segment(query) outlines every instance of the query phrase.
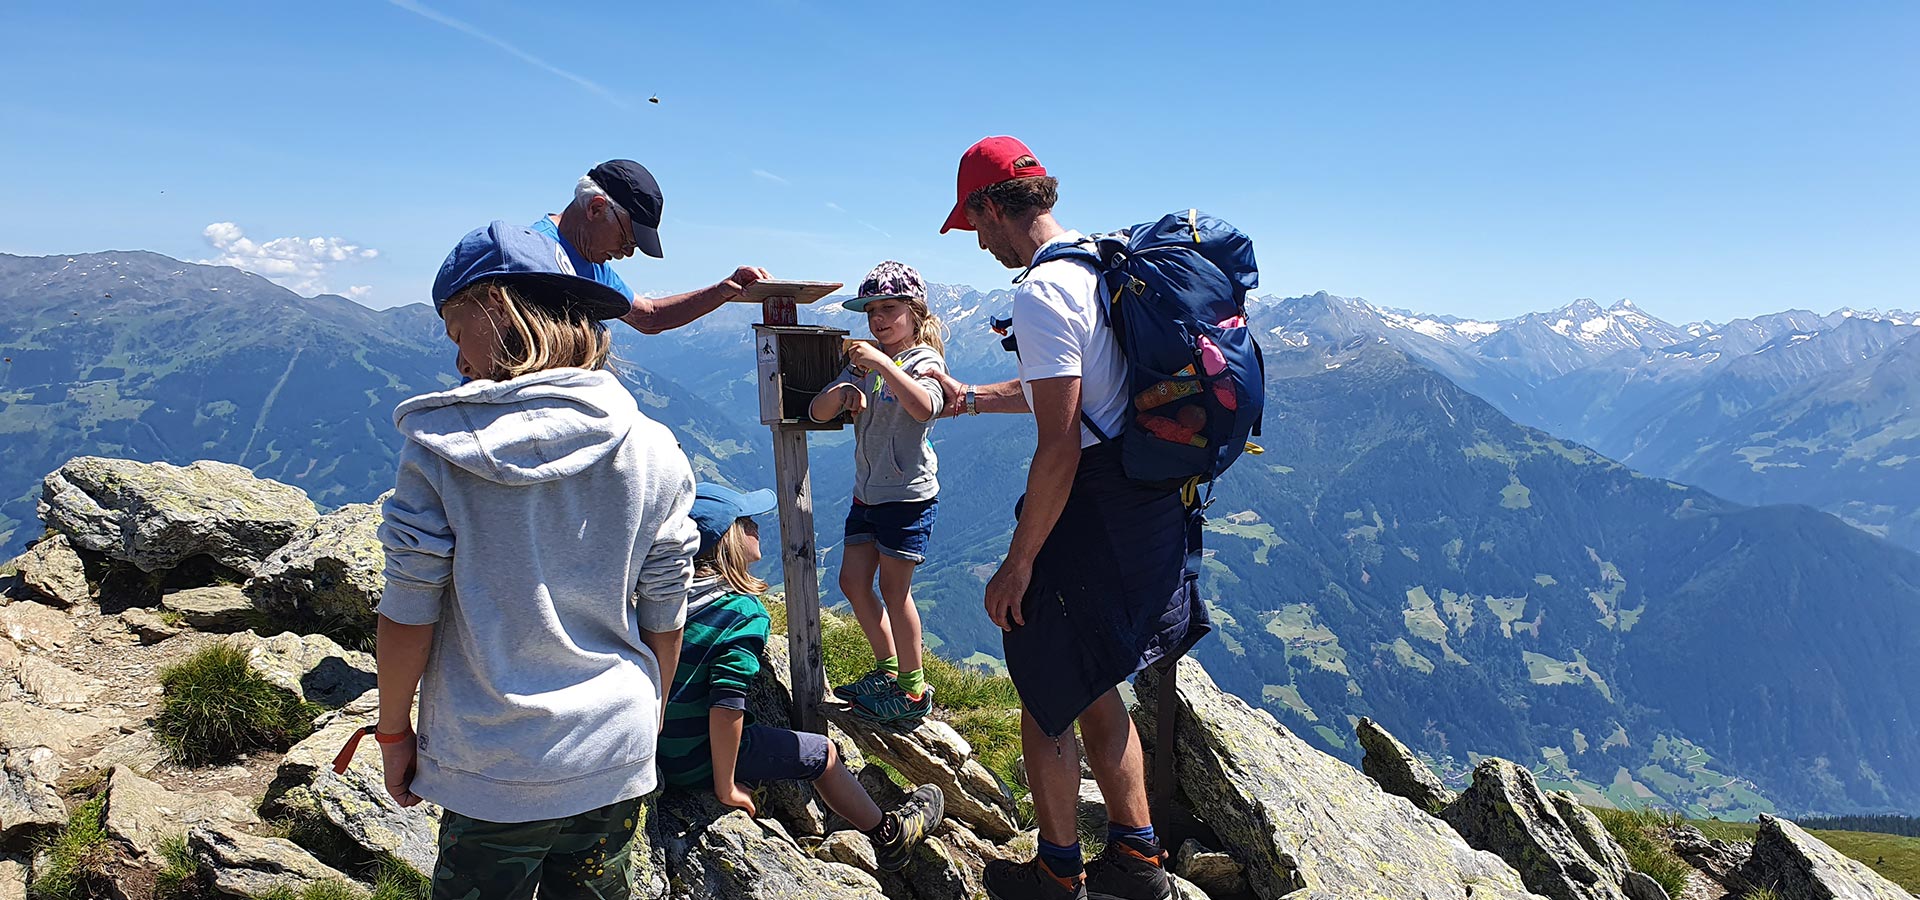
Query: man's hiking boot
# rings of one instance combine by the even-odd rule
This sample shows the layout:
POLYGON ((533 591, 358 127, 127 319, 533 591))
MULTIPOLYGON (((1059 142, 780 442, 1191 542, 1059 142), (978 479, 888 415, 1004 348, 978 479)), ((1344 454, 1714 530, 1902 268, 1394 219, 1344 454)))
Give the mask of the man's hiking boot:
POLYGON ((859 679, 849 684, 833 688, 832 693, 842 701, 851 702, 859 696, 882 693, 892 689, 896 683, 896 679, 881 669, 875 668, 864 675, 859 679))
POLYGON ((991 860, 985 868, 983 883, 986 893, 991 900, 1089 900, 1085 874, 1069 879, 1063 879, 1053 874, 1037 856, 1027 863, 1016 863, 1004 860, 991 860))
POLYGON ((1108 844, 1102 853, 1087 864, 1087 889, 1089 900, 1169 900, 1174 897, 1172 882, 1165 869, 1167 856, 1164 851, 1156 857, 1149 857, 1132 848, 1124 841, 1115 841, 1108 844))
POLYGON ((937 785, 927 784, 919 787, 898 807, 890 813, 897 820, 897 829, 891 841, 874 841, 875 858, 879 868, 889 872, 899 871, 909 863, 914 851, 939 824, 944 814, 944 795, 937 785))
POLYGON ((930 713, 933 707, 934 688, 928 684, 919 700, 913 700, 896 684, 884 693, 860 695, 852 699, 852 711, 862 718, 874 723, 910 727, 915 726, 930 713))

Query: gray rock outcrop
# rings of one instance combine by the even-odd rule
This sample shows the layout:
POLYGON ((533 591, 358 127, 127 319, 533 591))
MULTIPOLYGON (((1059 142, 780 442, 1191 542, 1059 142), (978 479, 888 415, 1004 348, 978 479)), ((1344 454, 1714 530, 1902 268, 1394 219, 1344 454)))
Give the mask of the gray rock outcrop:
POLYGON ((885 896, 875 878, 849 865, 817 859, 807 854, 774 821, 749 817, 744 811, 724 809, 709 797, 671 790, 658 799, 648 827, 653 846, 663 857, 665 876, 675 900, 881 900, 885 896))
POLYGON ((1245 891, 1247 886, 1244 868, 1227 853, 1208 850, 1191 837, 1183 842, 1173 856, 1173 872, 1210 894, 1234 895, 1245 891))
POLYGON ((241 831, 204 823, 188 831, 187 843, 189 851, 210 873, 213 887, 222 893, 241 898, 254 897, 279 886, 297 890, 308 885, 330 881, 351 882, 347 875, 322 863, 299 846, 285 839, 255 836, 241 831))
POLYGON ((232 632, 244 629, 254 610, 252 601, 237 587, 226 585, 216 585, 177 591, 165 594, 161 601, 162 608, 177 615, 181 624, 194 630, 205 632, 232 632))
POLYGON ((155 852, 163 838, 206 821, 215 820, 228 826, 258 824, 261 820, 248 803, 226 791, 185 794, 168 790, 125 767, 116 766, 110 771, 104 822, 107 833, 125 843, 141 856, 155 852))
POLYGON ((1624 849, 1618 843, 1597 816, 1580 804, 1572 795, 1562 791, 1555 791, 1547 794, 1554 809, 1590 858, 1602 868, 1624 892, 1628 875, 1633 871, 1624 849))
POLYGON ((284 545, 273 551, 259 564, 244 590, 259 608, 272 614, 304 616, 313 621, 370 624, 384 584, 384 553, 376 535, 381 519, 379 503, 350 505, 315 520, 284 545))
POLYGON ((86 603, 90 598, 90 590, 83 563, 64 534, 53 533, 13 560, 22 585, 39 600, 60 607, 70 607, 86 603))
POLYGON ((16 833, 35 828, 60 825, 66 821, 65 807, 53 786, 61 771, 60 763, 52 750, 44 746, 22 747, 0 747, 0 840, 12 838, 16 833))
POLYGON ((976 759, 968 742, 944 722, 929 718, 907 731, 875 726, 856 717, 843 703, 826 706, 828 718, 848 734, 866 757, 884 761, 913 784, 937 784, 945 795, 946 815, 963 823, 986 839, 1005 840, 1015 836, 1014 805, 1009 791, 976 759))
POLYGON ((43 482, 39 513, 49 532, 64 533, 78 549, 95 552, 150 572, 169 569, 202 554, 232 569, 245 573, 319 517, 307 495, 296 487, 258 478, 241 466, 203 460, 185 467, 97 457, 76 457, 48 475, 43 482))
POLYGON ((1626 900, 1618 882, 1622 876, 1590 856, 1548 796, 1540 790, 1530 772, 1504 759, 1487 759, 1475 767, 1472 786, 1441 814, 1470 845, 1498 854, 1518 871, 1529 889, 1553 900, 1626 900))
POLYGON ((1740 873, 1747 882, 1758 887, 1772 890, 1779 900, 1912 900, 1912 895, 1863 864, 1846 857, 1789 821, 1763 814, 1751 854, 1740 873))
POLYGON ((1457 794, 1443 783, 1437 775, 1408 748, 1383 728, 1368 718, 1361 717, 1355 726, 1356 737, 1364 752, 1360 769, 1387 792, 1408 799, 1418 807, 1436 815, 1456 798, 1457 794))
POLYGON ((342 707, 376 687, 376 668, 371 654, 346 649, 325 635, 284 632, 268 639, 249 632, 243 632, 225 639, 247 651, 250 664, 268 680, 305 700, 330 709, 342 707))
POLYGON ((0 640, 9 641, 23 649, 55 650, 66 645, 76 635, 76 628, 67 614, 57 609, 39 603, 23 602, 0 607, 0 640))
MULTIPOLYGON (((1250 889, 1263 900, 1344 900, 1355 897, 1413 900, 1515 900, 1531 897, 1517 873, 1497 856, 1472 849, 1450 828, 1403 798, 1387 794, 1354 768, 1309 746, 1268 715, 1221 691, 1197 663, 1183 659, 1178 665, 1175 771, 1188 808, 1213 828, 1226 850, 1244 865, 1250 889)), ((1160 672, 1151 668, 1139 677, 1136 716, 1144 740, 1154 740, 1160 672)))

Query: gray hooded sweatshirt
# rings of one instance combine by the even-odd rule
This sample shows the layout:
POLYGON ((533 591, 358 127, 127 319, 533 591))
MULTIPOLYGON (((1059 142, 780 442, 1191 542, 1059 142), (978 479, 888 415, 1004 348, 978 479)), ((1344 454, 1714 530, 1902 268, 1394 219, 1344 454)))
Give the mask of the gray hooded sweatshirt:
POLYGON ((915 421, 898 401, 891 387, 876 373, 861 373, 849 366, 823 390, 850 383, 867 394, 867 411, 855 418, 856 474, 853 497, 864 505, 901 502, 919 502, 935 498, 938 494, 937 459, 929 435, 942 410, 944 393, 939 382, 931 374, 945 371, 945 362, 940 353, 927 345, 914 345, 894 358, 894 362, 930 394, 933 416, 928 422, 915 421))
POLYGON ((513 823, 566 817, 647 793, 655 787, 655 740, 662 687, 657 660, 641 641, 641 632, 670 632, 682 627, 698 534, 687 514, 695 493, 689 463, 669 430, 641 415, 632 396, 610 372, 557 368, 501 382, 481 381, 403 401, 395 411, 395 424, 406 438, 379 534, 386 556, 386 586, 377 612, 401 624, 437 624, 420 692, 415 793, 456 812, 485 821, 513 823))

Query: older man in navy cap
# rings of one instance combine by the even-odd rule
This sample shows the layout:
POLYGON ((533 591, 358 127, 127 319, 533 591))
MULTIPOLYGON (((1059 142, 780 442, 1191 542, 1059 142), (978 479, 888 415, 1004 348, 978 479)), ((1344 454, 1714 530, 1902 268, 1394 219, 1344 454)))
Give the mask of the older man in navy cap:
POLYGON ((606 263, 631 256, 636 249, 653 258, 663 258, 658 231, 662 209, 662 195, 655 179, 645 167, 631 160, 615 159, 596 166, 576 183, 573 201, 560 213, 545 215, 532 224, 533 229, 555 240, 565 251, 576 273, 620 290, 632 300, 632 310, 621 319, 642 333, 653 334, 686 325, 737 297, 752 283, 768 276, 764 269, 742 265, 728 278, 699 290, 658 298, 638 298, 606 263))

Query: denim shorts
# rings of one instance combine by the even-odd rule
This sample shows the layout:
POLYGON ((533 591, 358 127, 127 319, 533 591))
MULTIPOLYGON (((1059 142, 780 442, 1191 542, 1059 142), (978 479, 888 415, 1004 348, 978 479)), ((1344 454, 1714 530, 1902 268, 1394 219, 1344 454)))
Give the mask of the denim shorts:
POLYGON ((815 781, 825 773, 828 763, 829 739, 823 735, 809 732, 797 732, 755 723, 744 729, 736 764, 735 782, 748 785, 776 781, 815 781))
POLYGON ((925 561, 932 526, 937 516, 938 500, 934 498, 923 501, 886 503, 867 505, 856 502, 852 504, 845 525, 845 544, 850 545, 874 542, 882 554, 917 564, 925 561))

